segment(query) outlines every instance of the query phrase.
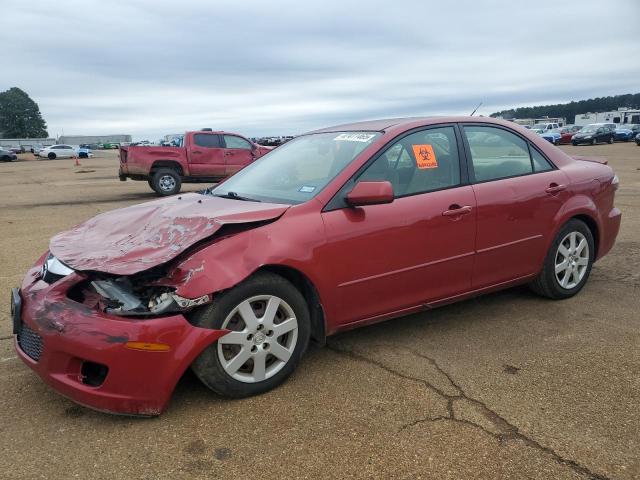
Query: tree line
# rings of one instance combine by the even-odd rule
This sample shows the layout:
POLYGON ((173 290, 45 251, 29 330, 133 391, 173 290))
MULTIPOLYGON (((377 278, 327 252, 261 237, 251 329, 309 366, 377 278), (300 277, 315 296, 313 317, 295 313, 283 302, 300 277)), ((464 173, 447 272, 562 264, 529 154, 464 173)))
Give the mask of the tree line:
POLYGON ((500 111, 489 115, 492 117, 502 117, 507 119, 516 118, 516 119, 525 118, 561 117, 566 119, 567 123, 571 124, 575 123, 575 116, 581 114, 588 112, 596 113, 599 112, 614 111, 621 107, 636 109, 640 108, 640 93, 634 94, 626 94, 596 98, 560 104, 525 107, 500 111))
POLYGON ((47 126, 42 116, 37 103, 32 100, 27 93, 16 87, 14 87, 0 93, 0 138, 43 138, 48 137, 47 126))

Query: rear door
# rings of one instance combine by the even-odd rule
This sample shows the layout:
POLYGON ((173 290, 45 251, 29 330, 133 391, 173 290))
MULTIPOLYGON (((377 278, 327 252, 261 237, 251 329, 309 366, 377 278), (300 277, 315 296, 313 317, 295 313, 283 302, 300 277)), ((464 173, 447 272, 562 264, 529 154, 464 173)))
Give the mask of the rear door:
POLYGON ((537 273, 540 269, 546 253, 547 241, 553 230, 553 219, 569 195, 566 189, 569 180, 563 172, 555 168, 547 158, 526 139, 507 127, 468 124, 463 126, 467 156, 471 160, 469 172, 477 204, 476 258, 474 263, 473 280, 473 289, 495 285, 537 273))
POLYGON ((320 256, 332 270, 340 306, 333 314, 337 323, 344 324, 409 309, 470 290, 475 238, 475 200, 473 190, 460 166, 460 144, 456 126, 448 125, 429 128, 406 135, 385 150, 363 171, 348 183, 336 197, 340 202, 357 181, 389 181, 393 186, 395 198, 392 203, 353 208, 332 202, 322 214, 326 229, 327 242, 320 256))
POLYGON ((249 141, 236 135, 224 134, 223 139, 225 149, 224 151, 226 167, 226 175, 232 175, 254 160, 253 147, 249 141))
POLYGON ((195 176, 216 177, 221 178, 226 176, 226 172, 224 152, 220 135, 214 133, 202 132, 193 133, 187 148, 187 153, 191 174, 195 176))

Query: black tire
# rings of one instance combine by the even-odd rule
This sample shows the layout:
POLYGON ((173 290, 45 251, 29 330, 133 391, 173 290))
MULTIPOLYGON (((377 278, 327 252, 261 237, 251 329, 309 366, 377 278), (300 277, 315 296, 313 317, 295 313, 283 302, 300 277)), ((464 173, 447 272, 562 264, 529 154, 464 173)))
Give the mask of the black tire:
POLYGON ((180 191, 181 185, 181 176, 175 169, 169 168, 161 168, 154 172, 151 181, 151 188, 160 196, 168 196, 176 194, 180 191))
MULTIPOLYGON (((206 348, 190 366, 195 374, 208 388, 225 397, 241 398, 266 392, 282 384, 295 369, 307 349, 310 336, 310 320, 308 307, 301 293, 289 281, 278 275, 268 272, 260 272, 220 295, 216 295, 214 302, 192 312, 189 319, 192 324, 200 328, 220 329, 231 312, 245 300, 259 295, 272 295, 284 300, 293 311, 297 319, 297 340, 290 357, 276 373, 264 380, 250 383, 235 379, 225 371, 218 354, 218 341, 206 348)), ((242 367, 252 366, 253 359, 244 363, 242 367)))
POLYGON ((3 161, 10 161, 12 160, 11 157, 5 155, 6 156, 4 156, 0 159, 3 161))
POLYGON ((594 137, 591 142, 591 145, 595 146, 597 143, 597 141, 594 137))
POLYGON ((595 254, 595 249, 593 235, 591 231, 583 221, 576 219, 571 219, 562 227, 554 239, 545 258, 542 270, 538 276, 529 285, 532 290, 538 294, 553 299, 564 299, 572 297, 580 291, 588 280, 593 263, 595 254), (583 277, 574 287, 569 289, 562 287, 556 276, 555 271, 556 258, 560 242, 568 235, 573 232, 579 232, 586 238, 589 251, 589 255, 587 267, 583 277))
POLYGON ((609 144, 613 144, 614 142, 613 136, 611 136, 610 138, 609 136, 608 142, 609 144))
POLYGON ((50 152, 47 156, 48 159, 50 160, 54 160, 56 158, 56 154, 52 152, 50 152))
POLYGON ((577 146, 579 144, 576 142, 572 142, 573 147, 574 146, 577 146))

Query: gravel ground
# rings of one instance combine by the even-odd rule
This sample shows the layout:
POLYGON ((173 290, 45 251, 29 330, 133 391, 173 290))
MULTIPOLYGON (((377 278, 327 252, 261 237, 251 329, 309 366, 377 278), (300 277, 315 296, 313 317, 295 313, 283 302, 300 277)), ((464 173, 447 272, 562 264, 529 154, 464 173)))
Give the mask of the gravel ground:
MULTIPOLYGON (((623 211, 622 228, 613 252, 595 265, 589 282, 578 296, 560 303, 541 299, 524 288, 516 288, 332 337, 324 349, 312 349, 285 386, 258 397, 231 401, 216 397, 188 372, 180 382, 168 411, 157 419, 138 419, 101 414, 76 405, 47 388, 15 355, 9 320, 9 288, 18 285, 24 272, 46 248, 51 235, 101 212, 156 198, 145 182, 118 182, 116 152, 103 152, 75 167, 72 160, 28 161, 28 154, 13 164, 0 164, 0 290, 0 313, 5 320, 0 323, 0 473, 1 478, 249 478, 254 476, 312 478, 610 478, 625 479, 640 478, 640 202, 640 148, 631 143, 588 147, 562 147, 570 153, 606 156, 621 179, 616 205, 623 211)), ((185 190, 198 190, 202 185, 185 185, 185 190)))

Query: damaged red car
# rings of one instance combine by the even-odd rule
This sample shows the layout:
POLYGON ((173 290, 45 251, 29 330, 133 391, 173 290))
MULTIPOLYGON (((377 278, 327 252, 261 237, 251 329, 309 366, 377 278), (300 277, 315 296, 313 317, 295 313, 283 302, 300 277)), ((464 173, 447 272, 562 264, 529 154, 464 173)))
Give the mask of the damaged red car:
POLYGON ((48 251, 29 270, 20 288, 11 292, 16 349, 21 359, 55 390, 78 403, 103 411, 154 416, 165 410, 174 387, 188 367, 212 390, 230 398, 262 393, 282 383, 298 365, 311 339, 323 344, 327 335, 427 309, 526 282, 540 295, 559 300, 575 295, 586 283, 593 263, 612 249, 622 216, 613 203, 619 180, 604 160, 569 156, 536 135, 507 122, 487 118, 449 117, 372 121, 329 128, 305 134, 276 149, 222 183, 199 193, 185 194, 104 213, 52 238, 48 251))

